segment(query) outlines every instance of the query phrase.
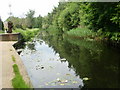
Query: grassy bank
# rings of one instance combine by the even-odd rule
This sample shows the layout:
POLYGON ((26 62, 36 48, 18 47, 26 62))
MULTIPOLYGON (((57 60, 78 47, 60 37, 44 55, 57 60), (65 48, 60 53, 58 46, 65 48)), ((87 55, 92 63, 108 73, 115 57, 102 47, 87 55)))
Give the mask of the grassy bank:
POLYGON ((85 37, 93 37, 97 34, 96 33, 86 28, 75 28, 77 29, 73 29, 69 31, 67 31, 67 34, 72 36, 85 37))
MULTIPOLYGON (((12 84, 13 88, 30 88, 29 85, 27 85, 23 79, 22 75, 21 75, 17 64, 15 64, 13 66, 13 70, 15 75, 13 79, 12 80, 12 84)), ((16 59, 12 54, 11 58, 12 56, 12 61, 15 63, 16 61, 16 59)))
POLYGON ((4 31, 0 31, 0 33, 4 33, 4 31))
POLYGON ((77 29, 73 29, 69 31, 67 31, 67 35, 73 37, 81 38, 88 39, 101 40, 106 40, 113 41, 119 43, 120 41, 120 32, 102 32, 102 30, 99 30, 96 32, 93 31, 85 28, 75 28, 77 29))
POLYGON ((22 34, 23 37, 21 38, 25 41, 29 41, 33 39, 37 34, 39 31, 39 29, 37 28, 33 28, 35 29, 25 29, 27 30, 17 29, 13 30, 14 33, 18 33, 18 32, 22 34))
POLYGON ((14 69, 15 76, 12 80, 12 84, 14 88, 30 88, 25 82, 23 79, 23 78, 20 73, 19 70, 18 66, 16 65, 18 64, 14 64, 13 67, 13 71, 14 69))
POLYGON ((97 36, 97 33, 90 30, 86 28, 75 28, 77 29, 73 29, 69 31, 67 31, 67 35, 75 38, 87 39, 88 40, 92 39, 97 36))

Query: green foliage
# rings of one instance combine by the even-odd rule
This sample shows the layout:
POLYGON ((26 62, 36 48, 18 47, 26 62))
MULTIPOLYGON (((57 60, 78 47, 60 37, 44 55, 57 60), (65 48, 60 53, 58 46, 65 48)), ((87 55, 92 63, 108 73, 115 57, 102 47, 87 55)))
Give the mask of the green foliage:
POLYGON ((48 22, 48 17, 45 16, 42 21, 42 29, 47 29, 49 26, 49 22, 48 24, 49 20, 48 22))
POLYGON ((76 28, 79 24, 79 22, 80 20, 78 16, 79 14, 78 10, 79 12, 78 8, 79 10, 79 4, 77 3, 68 3, 65 9, 61 12, 59 17, 58 20, 58 24, 60 28, 64 31, 67 31, 73 28, 76 28))
POLYGON ((13 62, 16 62, 16 60, 14 56, 12 54, 12 58, 13 62))
POLYGON ((119 31, 119 25, 112 22, 111 19, 115 13, 116 14, 117 14, 116 7, 118 4, 119 3, 111 2, 108 3, 104 2, 103 3, 97 2, 93 2, 85 4, 86 6, 85 5, 86 20, 86 25, 91 29, 96 31, 100 29, 101 27, 103 31, 111 31, 109 32, 115 31, 119 31))
POLYGON ((4 31, 0 31, 0 33, 4 33, 4 31))
POLYGON ((42 16, 38 15, 40 16, 34 18, 34 26, 32 27, 36 28, 40 28, 41 30, 42 26, 42 16))
POLYGON ((82 37, 93 37, 97 34, 91 30, 90 30, 86 28, 75 28, 77 29, 73 29, 67 32, 68 35, 82 37))
POLYGON ((4 26, 2 21, 0 17, 0 30, 4 30, 4 26))
POLYGON ((101 28, 100 30, 97 31, 97 36, 98 36, 102 39, 107 38, 112 41, 116 41, 117 43, 120 42, 120 32, 108 32, 110 31, 106 32, 103 32, 101 28))
POLYGON ((14 26, 13 29, 20 28, 25 30, 27 27, 27 22, 26 18, 21 18, 12 16, 10 17, 5 21, 12 21, 14 26))
POLYGON ((22 34, 24 42, 25 41, 29 41, 33 39, 37 34, 39 31, 39 29, 37 28, 33 28, 35 29, 29 29, 25 30, 19 29, 14 30, 14 32, 18 32, 22 34))
POLYGON ((104 32, 103 36, 104 34, 104 37, 109 37, 111 39, 109 40, 120 42, 120 32, 104 32))
POLYGON ((15 17, 13 16, 9 17, 6 21, 12 21, 14 25, 13 29, 20 28, 24 30, 27 28, 42 28, 42 16, 39 15, 38 17, 34 17, 35 11, 31 10, 29 10, 24 18, 15 17))
MULTIPOLYGON (((108 38, 106 39, 118 41, 119 39, 120 26, 120 16, 119 18, 120 10, 120 3, 118 2, 60 2, 58 6, 53 9, 53 12, 49 13, 47 16, 43 17, 43 27, 41 27, 45 30, 52 32, 51 27, 51 26, 57 28, 56 30, 63 32, 69 31, 71 32, 66 32, 70 35, 73 35, 81 37, 82 36, 86 37, 91 36, 93 36, 92 37, 97 35, 97 37, 104 38, 108 38), (85 28, 85 29, 81 30, 78 28, 85 28), (86 27, 87 28, 91 29, 90 30, 86 30, 86 27)), ((55 30, 53 28, 53 34, 55 30)))
MULTIPOLYGON (((54 7, 53 11, 46 16, 42 17, 41 16, 35 17, 34 18, 35 11, 31 10, 26 14, 26 18, 23 18, 11 17, 11 21, 13 21, 14 25, 15 28, 19 28, 23 29, 30 28, 39 28, 45 30, 50 33, 53 34, 64 32, 71 31, 70 34, 75 33, 77 33, 73 35, 81 36, 82 35, 84 36, 88 34, 82 33, 82 32, 78 34, 79 30, 75 29, 78 28, 85 28, 85 31, 87 27, 88 28, 93 31, 97 32, 97 35, 103 38, 109 38, 107 39, 118 41, 119 39, 119 34, 114 34, 120 32, 120 15, 119 17, 120 11, 120 2, 60 2, 58 6, 59 7, 54 7), (74 29, 76 30, 73 30, 74 29)), ((25 40, 31 39, 26 37, 25 40)), ((28 33, 32 36, 33 36, 29 31, 28 33)), ((93 32, 92 35, 93 33, 92 37, 95 36, 93 32)), ((88 32, 90 35, 89 29, 88 32)), ((22 35, 26 36, 25 34, 22 35)))
POLYGON ((119 29, 120 27, 120 15, 119 17, 120 13, 120 1, 117 6, 116 4, 115 11, 117 13, 113 13, 113 15, 111 19, 111 21, 119 25, 119 29))
POLYGON ((51 35, 59 34, 61 32, 57 29, 58 28, 52 25, 47 28, 49 29, 46 29, 46 33, 47 32, 51 35))
POLYGON ((30 88, 25 82, 23 79, 23 78, 20 73, 19 70, 18 66, 16 65, 18 64, 14 64, 13 66, 13 70, 15 74, 15 76, 12 80, 12 84, 14 88, 30 88))
POLYGON ((31 10, 30 9, 28 13, 27 11, 26 17, 27 23, 27 27, 29 28, 33 28, 34 23, 35 21, 34 22, 34 17, 35 11, 31 10))

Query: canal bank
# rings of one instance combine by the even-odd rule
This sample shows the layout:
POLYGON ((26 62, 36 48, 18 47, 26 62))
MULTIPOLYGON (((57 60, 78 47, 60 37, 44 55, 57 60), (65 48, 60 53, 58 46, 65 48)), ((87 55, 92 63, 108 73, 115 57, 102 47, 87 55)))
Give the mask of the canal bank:
POLYGON ((1 79, 0 87, 3 88, 13 88, 12 84, 12 80, 15 76, 15 74, 13 70, 13 65, 16 64, 17 64, 21 75, 23 79, 26 83, 27 85, 32 86, 31 82, 27 73, 26 68, 25 68, 23 63, 20 57, 16 51, 13 46, 13 44, 17 43, 19 35, 20 34, 8 34, 10 35, 6 34, 2 34, 4 35, 0 35, 0 52, 1 50, 0 55, 0 61, 1 71, 0 69, 1 76, 0 81, 1 79), (15 59, 15 62, 13 62, 12 57, 13 55, 15 59), (4 37, 5 35, 5 39, 4 41, 4 37), (14 39, 14 40, 12 39, 13 37, 14 39), (7 39, 8 37, 8 41, 7 39))

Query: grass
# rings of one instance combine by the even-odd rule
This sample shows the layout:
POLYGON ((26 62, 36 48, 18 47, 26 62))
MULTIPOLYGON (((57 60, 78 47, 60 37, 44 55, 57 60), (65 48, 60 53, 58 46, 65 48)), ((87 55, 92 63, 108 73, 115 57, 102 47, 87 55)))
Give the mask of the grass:
POLYGON ((12 54, 12 58, 13 62, 16 62, 16 60, 14 56, 12 54))
POLYGON ((109 40, 113 41, 120 42, 120 32, 104 32, 101 30, 97 30, 99 31, 95 32, 86 28, 75 28, 77 29, 73 29, 69 31, 67 31, 67 35, 75 37, 81 37, 87 40, 91 40, 92 37, 92 39, 101 40, 109 40))
POLYGON ((97 34, 96 33, 86 28, 75 28, 77 29, 73 29, 69 31, 67 31, 67 34, 71 36, 82 37, 93 37, 97 34))
POLYGON ((23 41, 30 41, 36 36, 39 31, 39 29, 37 28, 33 28, 35 29, 25 29, 27 30, 17 29, 13 30, 14 34, 15 33, 17 32, 18 34, 18 32, 22 34, 23 38, 21 38, 25 40, 23 41))
POLYGON ((0 30, 0 33, 4 33, 4 31, 0 30))
MULTIPOLYGON (((15 88, 30 88, 25 82, 23 79, 22 75, 20 74, 19 69, 17 64, 14 64, 13 67, 13 69, 15 76, 12 80, 12 86, 15 88)), ((13 62, 16 62, 16 58, 12 55, 12 58, 13 62)))
POLYGON ((22 77, 19 71, 19 69, 16 63, 15 65, 14 63, 13 67, 13 71, 14 69, 15 76, 12 80, 12 84, 14 88, 30 88, 25 82, 22 77))

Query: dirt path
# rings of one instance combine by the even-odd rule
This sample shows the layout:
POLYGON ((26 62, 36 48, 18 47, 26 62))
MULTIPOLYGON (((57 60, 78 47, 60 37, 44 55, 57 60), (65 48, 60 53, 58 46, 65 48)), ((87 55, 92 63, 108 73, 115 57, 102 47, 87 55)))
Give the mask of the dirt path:
POLYGON ((12 45, 17 42, 10 41, 4 42, 6 41, 2 42, 4 41, 0 41, 0 67, 1 65, 0 70, 1 75, 0 76, 0 80, 3 82, 0 82, 0 87, 5 88, 13 88, 12 85, 11 81, 13 78, 14 76, 12 64, 13 66, 14 62, 12 60, 12 54, 14 56, 16 60, 16 64, 18 65, 20 72, 26 82, 30 85, 31 85, 31 83, 25 68, 23 64, 21 59, 15 50, 12 45))

